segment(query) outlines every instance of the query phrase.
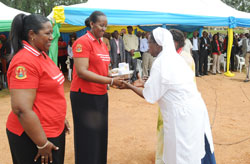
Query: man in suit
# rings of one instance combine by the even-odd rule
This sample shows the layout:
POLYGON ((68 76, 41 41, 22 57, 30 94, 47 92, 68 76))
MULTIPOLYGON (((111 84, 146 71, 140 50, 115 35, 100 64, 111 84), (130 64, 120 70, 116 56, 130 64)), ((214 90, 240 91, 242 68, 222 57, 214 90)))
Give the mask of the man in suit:
POLYGON ((244 82, 249 82, 249 74, 250 70, 249 69, 250 53, 250 38, 248 33, 246 33, 242 40, 242 47, 243 57, 245 57, 245 61, 246 73, 246 80, 245 78, 244 82))
POLYGON ((208 34, 205 30, 203 33, 203 35, 200 39, 200 48, 199 65, 199 72, 201 76, 206 75, 208 75, 207 69, 208 61, 208 56, 210 52, 210 39, 208 38, 208 34))
POLYGON ((112 68, 117 68, 119 63, 124 62, 125 62, 125 52, 124 43, 122 37, 119 37, 119 34, 117 30, 112 33, 113 40, 112 38, 110 41, 110 53, 112 68))
POLYGON ((194 31, 193 34, 193 38, 190 39, 191 42, 193 46, 192 49, 192 55, 194 59, 195 65, 195 71, 196 77, 200 77, 199 70, 199 56, 200 56, 199 54, 200 40, 198 36, 198 31, 194 31))
MULTIPOLYGON (((230 62, 230 69, 232 72, 235 71, 235 59, 236 51, 238 48, 238 42, 235 36, 235 33, 233 33, 233 43, 231 51, 230 62)), ((224 50, 224 52, 227 52, 228 40, 228 35, 227 35, 224 40, 223 44, 224 50)))

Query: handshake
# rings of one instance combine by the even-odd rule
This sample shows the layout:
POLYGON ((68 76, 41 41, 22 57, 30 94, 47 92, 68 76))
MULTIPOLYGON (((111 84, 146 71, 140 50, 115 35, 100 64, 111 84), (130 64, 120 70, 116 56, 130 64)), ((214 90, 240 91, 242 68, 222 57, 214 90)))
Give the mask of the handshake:
POLYGON ((118 87, 120 89, 132 89, 133 86, 138 87, 144 87, 144 85, 146 81, 148 78, 149 77, 145 77, 142 79, 139 75, 137 80, 135 80, 132 84, 130 80, 131 79, 126 78, 126 79, 121 77, 117 77, 113 78, 113 84, 111 81, 111 86, 113 86, 113 85, 118 87))

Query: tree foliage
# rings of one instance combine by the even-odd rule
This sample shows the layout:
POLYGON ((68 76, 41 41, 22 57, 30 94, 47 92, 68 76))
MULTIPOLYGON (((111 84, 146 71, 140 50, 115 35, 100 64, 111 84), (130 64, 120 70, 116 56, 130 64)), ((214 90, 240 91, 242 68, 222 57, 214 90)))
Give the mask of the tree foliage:
POLYGON ((87 0, 1 0, 1 2, 8 6, 24 11, 31 13, 35 13, 44 15, 45 16, 46 16, 52 11, 53 7, 60 5, 69 5, 81 3, 87 2, 87 0))
POLYGON ((250 13, 250 1, 248 0, 222 0, 223 2, 232 7, 236 9, 241 11, 248 12, 250 13))

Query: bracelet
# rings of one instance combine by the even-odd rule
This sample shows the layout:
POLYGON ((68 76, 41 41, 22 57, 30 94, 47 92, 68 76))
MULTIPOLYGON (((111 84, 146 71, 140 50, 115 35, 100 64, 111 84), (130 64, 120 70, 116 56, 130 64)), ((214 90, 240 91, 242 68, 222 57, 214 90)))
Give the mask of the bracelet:
POLYGON ((43 146, 39 146, 37 145, 35 146, 39 149, 44 149, 49 143, 48 139, 47 141, 43 146))
POLYGON ((114 79, 112 77, 110 85, 112 86, 113 85, 113 81, 114 79))

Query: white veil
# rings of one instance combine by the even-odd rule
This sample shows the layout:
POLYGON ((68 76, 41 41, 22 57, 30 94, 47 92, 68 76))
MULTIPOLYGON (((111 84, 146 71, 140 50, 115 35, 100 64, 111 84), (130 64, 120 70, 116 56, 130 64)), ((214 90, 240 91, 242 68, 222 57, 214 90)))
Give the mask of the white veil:
POLYGON ((164 83, 173 84, 178 84, 189 81, 193 81, 194 77, 194 73, 193 72, 184 60, 177 52, 175 48, 173 37, 171 33, 166 29, 159 27, 153 30, 153 35, 158 45, 162 46, 162 50, 158 56, 154 64, 152 65, 156 64, 161 67, 160 68, 161 76, 163 77, 164 81, 164 83))
POLYGON ((172 34, 166 29, 159 27, 153 30, 153 35, 158 45, 162 46, 163 50, 164 51, 169 53, 167 54, 177 54, 174 43, 172 34))

